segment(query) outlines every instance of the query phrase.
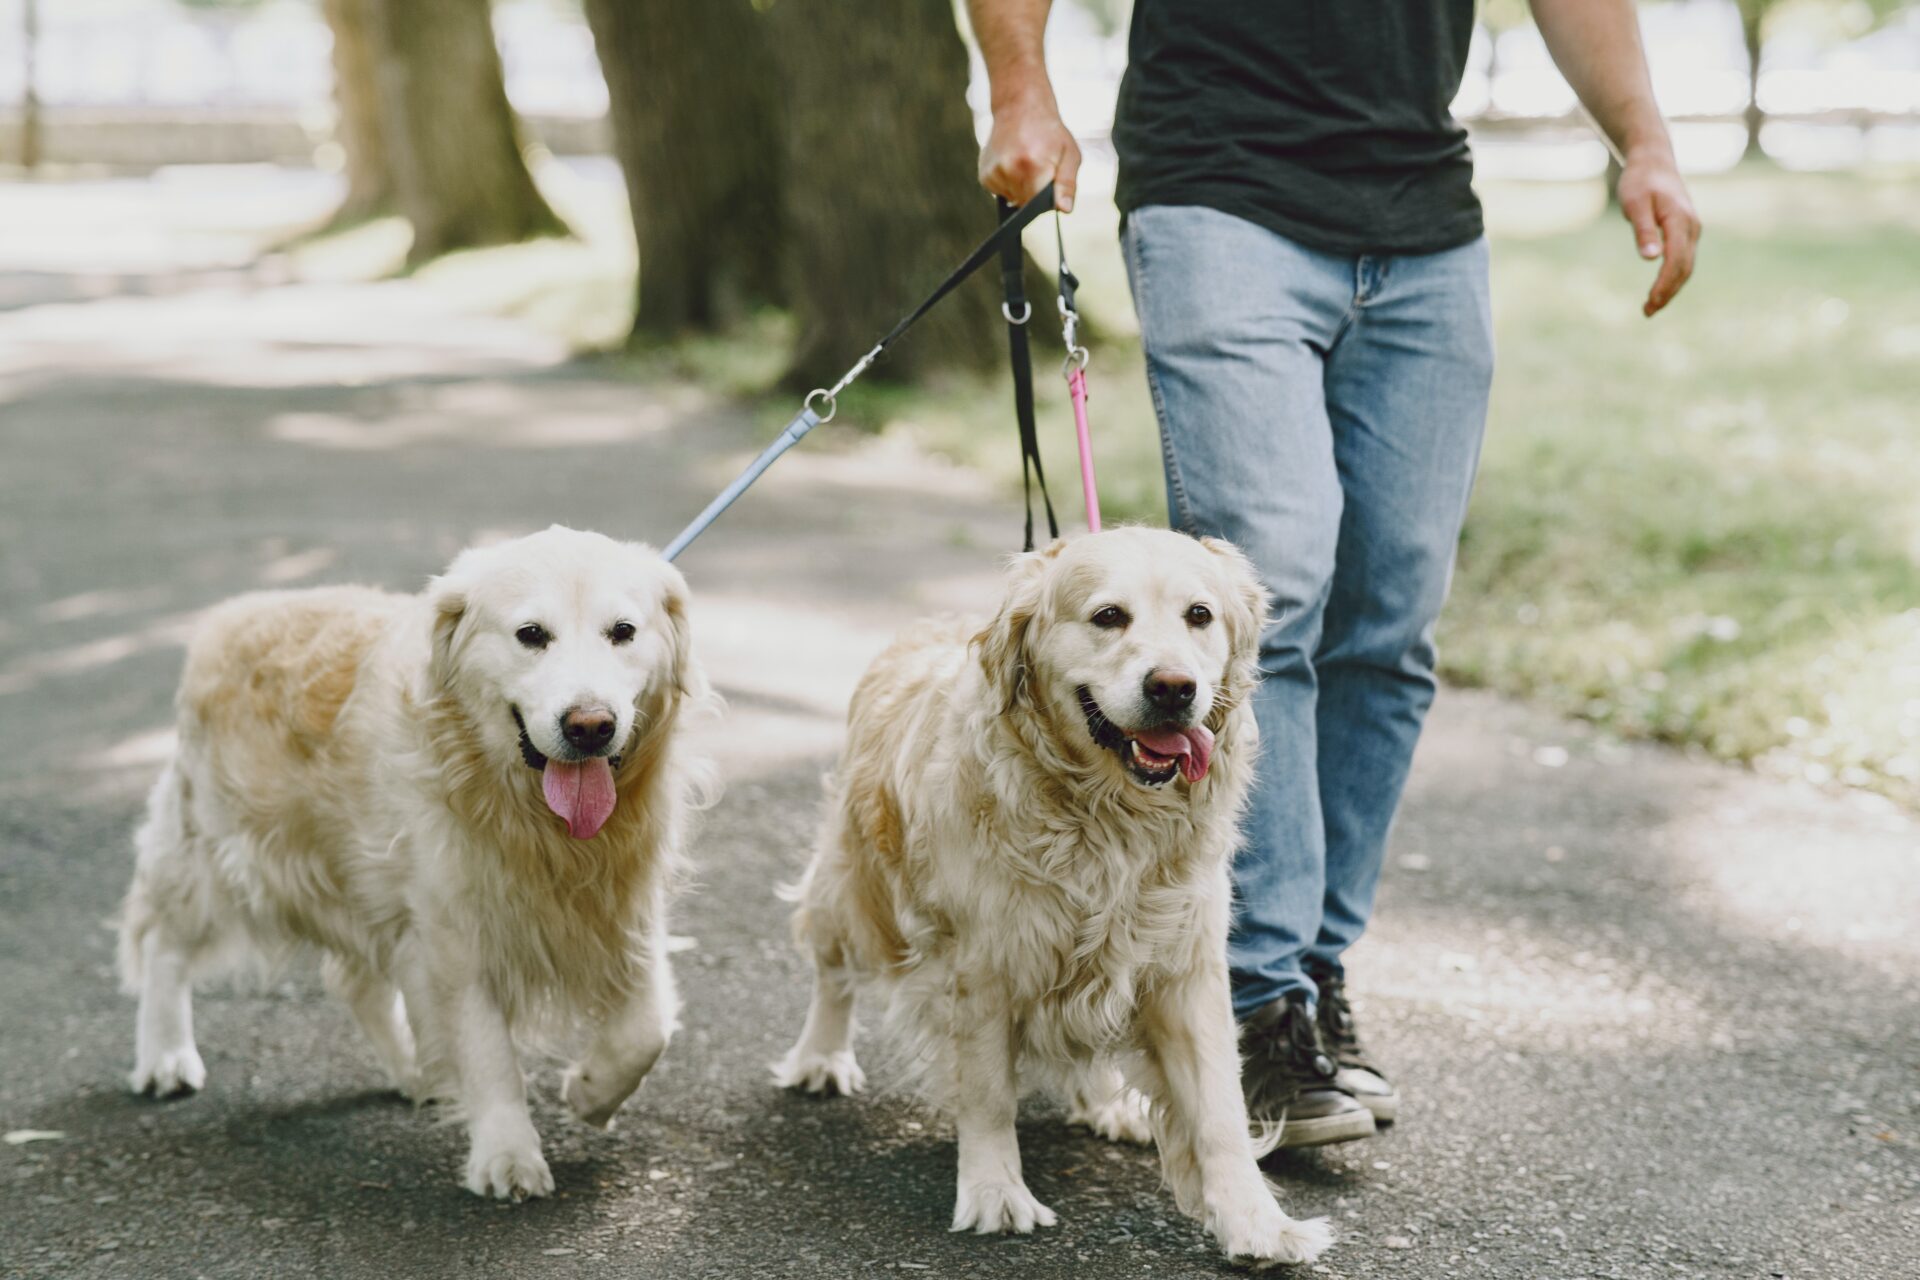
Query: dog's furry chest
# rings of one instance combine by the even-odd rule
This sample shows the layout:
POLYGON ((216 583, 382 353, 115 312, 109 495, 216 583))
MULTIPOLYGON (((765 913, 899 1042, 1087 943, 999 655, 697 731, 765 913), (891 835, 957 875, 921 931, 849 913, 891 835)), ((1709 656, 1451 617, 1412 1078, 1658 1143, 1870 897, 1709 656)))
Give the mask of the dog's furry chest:
POLYGON ((1134 862, 1110 849, 1078 850, 1078 873, 1037 881, 1025 874, 1002 875, 980 898, 963 926, 972 935, 960 941, 964 969, 991 972, 1003 986, 1023 1024, 1030 1053, 1069 1059, 1087 1050, 1111 1050, 1131 1040, 1140 991, 1170 972, 1188 970, 1207 887, 1188 867, 1152 859, 1134 862))

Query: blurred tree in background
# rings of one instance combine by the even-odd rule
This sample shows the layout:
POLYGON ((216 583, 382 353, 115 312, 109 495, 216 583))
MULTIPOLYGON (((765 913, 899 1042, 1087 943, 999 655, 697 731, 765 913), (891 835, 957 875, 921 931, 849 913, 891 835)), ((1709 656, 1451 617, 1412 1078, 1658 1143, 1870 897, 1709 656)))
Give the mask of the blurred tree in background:
POLYGON ((340 219, 378 210, 391 198, 414 227, 409 262, 419 263, 453 250, 566 234, 567 228, 536 187, 523 155, 517 124, 507 100, 488 0, 326 0, 322 8, 333 32, 336 86, 351 187, 340 219))
POLYGON ((781 132, 782 89, 766 23, 750 0, 586 0, 585 9, 607 85, 615 151, 624 171, 640 260, 634 338, 664 340, 684 331, 720 328, 750 304, 780 301, 782 279, 781 132))
POLYGON ((381 107, 377 84, 378 60, 371 10, 376 0, 321 0, 322 11, 333 37, 331 57, 334 74, 334 93, 338 114, 336 134, 344 150, 348 191, 332 222, 336 225, 347 224, 394 211, 397 204, 396 186, 381 119, 381 107))
POLYGON ((1822 10, 1830 21, 1857 37, 1880 21, 1904 8, 1912 0, 1735 0, 1740 18, 1749 71, 1745 122, 1747 130, 1746 159, 1765 158, 1760 139, 1766 116, 1759 97, 1764 44, 1774 33, 1775 22, 1791 11, 1822 10))
MULTIPOLYGON (((968 101, 969 61, 950 0, 774 0, 767 15, 783 70, 789 296, 801 336, 793 356, 794 382, 817 381, 822 370, 842 368, 889 328, 909 304, 992 229, 992 205, 975 181, 977 145, 968 101)), ((913 338, 873 371, 875 377, 908 381, 935 367, 985 368, 996 356, 997 303, 988 272, 929 314, 913 338)))

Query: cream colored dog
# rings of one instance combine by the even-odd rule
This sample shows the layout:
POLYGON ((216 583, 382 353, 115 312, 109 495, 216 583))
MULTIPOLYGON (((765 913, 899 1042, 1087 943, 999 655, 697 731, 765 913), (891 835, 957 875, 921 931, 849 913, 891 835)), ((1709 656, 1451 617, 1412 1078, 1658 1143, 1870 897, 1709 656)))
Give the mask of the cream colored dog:
POLYGON ((1225 543, 1130 527, 1056 543, 1015 560, 999 615, 975 636, 955 625, 931 625, 899 639, 867 672, 851 702, 848 742, 813 860, 796 892, 795 933, 816 967, 814 998, 800 1040, 775 1070, 781 1084, 814 1092, 855 1093, 864 1083, 851 1046, 856 988, 879 986, 958 1131, 958 1184, 953 1230, 1026 1232, 1055 1220, 1024 1184, 1015 1128, 1019 1068, 1033 1068, 1063 1096, 1071 1118, 1112 1139, 1158 1140, 1164 1172, 1183 1210, 1202 1218, 1228 1256, 1258 1263, 1312 1261, 1331 1240, 1324 1220, 1296 1221, 1282 1211, 1259 1170, 1242 1097, 1225 953, 1236 826, 1257 754, 1257 729, 1249 706, 1266 599, 1242 555, 1225 543))
POLYGON ((554 1189, 528 1110, 515 1037, 560 1037, 579 1019, 595 1025, 585 1054, 564 1076, 563 1096, 582 1121, 604 1126, 655 1063, 673 1030, 676 1002, 665 948, 665 907, 699 773, 676 757, 676 718, 706 687, 690 651, 685 581, 650 549, 560 528, 463 554, 420 598, 349 587, 243 596, 214 609, 191 644, 178 700, 179 751, 152 792, 121 924, 121 968, 140 998, 132 1088, 160 1095, 199 1089, 205 1073, 191 1030, 191 982, 240 960, 275 961, 306 944, 323 952, 329 985, 346 1001, 400 1090, 455 1103, 470 1132, 465 1185, 477 1194, 517 1200, 554 1189))

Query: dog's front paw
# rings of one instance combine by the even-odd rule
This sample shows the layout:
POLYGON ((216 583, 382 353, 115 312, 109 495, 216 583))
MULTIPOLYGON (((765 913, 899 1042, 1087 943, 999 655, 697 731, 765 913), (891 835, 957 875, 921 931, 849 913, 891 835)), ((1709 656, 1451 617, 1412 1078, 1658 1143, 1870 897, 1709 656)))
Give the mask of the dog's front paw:
POLYGON ((972 1231, 979 1234, 1010 1233, 1028 1234, 1037 1226, 1054 1226, 1057 1215, 1040 1201, 1021 1183, 985 1183, 969 1184, 964 1182, 959 1185, 951 1232, 972 1231))
POLYGON ((410 1102, 421 1103, 432 1100, 431 1090, 424 1075, 417 1070, 409 1070, 404 1073, 389 1073, 390 1082, 395 1092, 402 1098, 410 1102))
POLYGON ((621 1090, 609 1084, 596 1073, 580 1065, 567 1068, 562 1080, 562 1092, 565 1102, 581 1122, 596 1128, 607 1128, 615 1114, 632 1090, 621 1090))
POLYGON ((134 1093, 164 1098, 197 1092, 204 1086, 206 1075, 204 1064, 194 1045, 189 1044, 172 1050, 141 1055, 129 1077, 129 1086, 134 1093))
POLYGON ((493 1199, 518 1201, 550 1195, 554 1189, 553 1178, 539 1148, 537 1137, 530 1141, 495 1145, 476 1141, 468 1158, 464 1186, 474 1194, 493 1199))
POLYGON ((1289 1217, 1262 1186, 1257 1192, 1251 1190, 1234 1204, 1208 1209, 1208 1226, 1223 1251, 1231 1260, 1261 1268, 1276 1264, 1302 1264, 1314 1262, 1332 1243, 1333 1235, 1326 1218, 1299 1220, 1289 1217))
POLYGON ((1149 1105, 1144 1095, 1136 1089, 1126 1088, 1102 1103, 1095 1105, 1079 1102, 1070 1109, 1067 1119, 1069 1124, 1082 1126, 1108 1141, 1151 1146, 1154 1140, 1149 1118, 1149 1105))
POLYGON ((861 1092, 865 1086, 865 1077, 851 1050, 822 1053, 803 1050, 801 1046, 795 1046, 773 1069, 775 1081, 782 1087, 825 1096, 848 1096, 861 1092))

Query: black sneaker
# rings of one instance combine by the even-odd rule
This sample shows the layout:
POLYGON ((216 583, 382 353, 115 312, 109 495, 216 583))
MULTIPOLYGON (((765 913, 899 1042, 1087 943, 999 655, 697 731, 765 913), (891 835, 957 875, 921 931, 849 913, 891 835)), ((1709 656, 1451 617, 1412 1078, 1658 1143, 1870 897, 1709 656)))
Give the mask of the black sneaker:
POLYGON ((1397 1117, 1399 1095, 1361 1045, 1350 1004, 1345 994, 1343 977, 1323 970, 1309 972, 1319 990, 1317 1021, 1322 1042, 1335 1057, 1338 1068, 1336 1079, 1339 1086, 1368 1110, 1378 1126, 1392 1125, 1397 1117))
POLYGON ((1251 1123, 1282 1125, 1277 1148, 1299 1148, 1349 1141, 1370 1136, 1376 1131, 1372 1113, 1337 1084, 1338 1063, 1323 1047, 1316 1022, 1308 1010, 1303 992, 1264 1006, 1247 1019, 1242 1028, 1242 1082, 1251 1123))

